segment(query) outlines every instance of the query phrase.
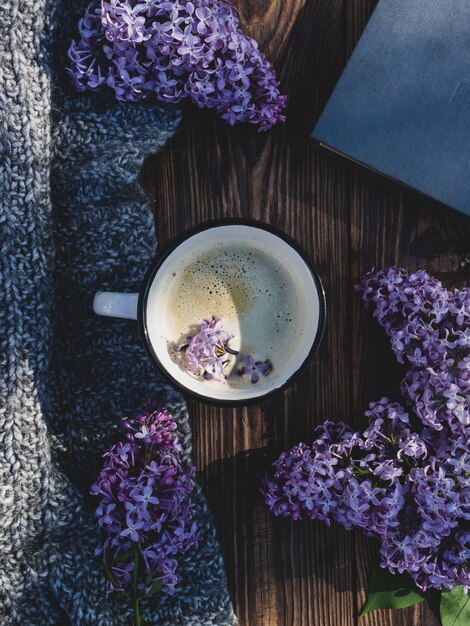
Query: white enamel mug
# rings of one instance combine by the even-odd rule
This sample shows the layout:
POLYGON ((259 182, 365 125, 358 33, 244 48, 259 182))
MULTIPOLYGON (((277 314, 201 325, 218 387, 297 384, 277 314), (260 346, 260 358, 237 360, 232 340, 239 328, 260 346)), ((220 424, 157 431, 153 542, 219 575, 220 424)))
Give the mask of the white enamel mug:
POLYGON ((186 232, 171 243, 169 247, 159 254, 148 269, 139 293, 98 292, 94 297, 93 309, 98 315, 137 321, 142 341, 150 358, 169 381, 187 395, 210 403, 224 405, 243 405, 263 400, 291 384, 307 366, 317 351, 323 336, 326 322, 326 306, 324 290, 317 270, 299 244, 282 232, 266 224, 254 220, 242 219, 224 219, 203 224, 186 232), (213 243, 241 241, 255 251, 270 255, 288 271, 292 278, 300 308, 299 323, 302 327, 298 334, 299 340, 289 348, 289 356, 280 368, 275 367, 269 376, 262 376, 256 385, 237 387, 218 382, 207 381, 176 363, 169 346, 175 344, 170 321, 174 304, 168 294, 168 277, 177 273, 193 251, 210 249, 213 243))

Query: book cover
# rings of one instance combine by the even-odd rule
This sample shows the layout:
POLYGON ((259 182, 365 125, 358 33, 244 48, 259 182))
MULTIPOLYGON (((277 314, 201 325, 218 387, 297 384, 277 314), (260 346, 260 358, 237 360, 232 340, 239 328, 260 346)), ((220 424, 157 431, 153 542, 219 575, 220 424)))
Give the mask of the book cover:
POLYGON ((318 146, 386 177, 414 191, 422 193, 437 202, 470 216, 470 1, 464 0, 380 0, 354 52, 314 130, 312 136, 318 146))

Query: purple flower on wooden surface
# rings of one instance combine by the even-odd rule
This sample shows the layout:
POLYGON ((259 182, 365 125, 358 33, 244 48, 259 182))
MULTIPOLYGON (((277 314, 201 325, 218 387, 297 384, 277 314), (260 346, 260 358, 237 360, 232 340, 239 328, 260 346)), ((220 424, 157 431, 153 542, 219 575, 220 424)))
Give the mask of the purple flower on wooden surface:
POLYGON ((366 414, 368 423, 363 432, 354 432, 346 425, 327 422, 317 428, 315 440, 310 444, 301 444, 282 454, 274 464, 274 473, 265 479, 262 490, 268 507, 276 515, 338 522, 348 529, 357 528, 379 540, 382 565, 392 572, 407 572, 420 588, 450 589, 457 585, 470 587, 470 450, 470 288, 450 293, 440 282, 423 271, 408 274, 404 269, 391 268, 367 274, 358 287, 366 304, 372 308, 374 316, 387 332, 398 361, 409 367, 400 388, 410 407, 409 411, 385 398, 371 404, 366 414))
POLYGON ((470 289, 466 288, 452 293, 439 281, 422 270, 409 274, 404 269, 390 268, 378 272, 366 274, 358 287, 367 305, 373 308, 373 315, 385 329, 391 340, 392 346, 399 362, 409 364, 409 369, 402 383, 401 390, 419 418, 426 425, 439 430, 447 424, 453 429, 469 428, 470 424, 470 289))
POLYGON ((261 132, 284 120, 286 97, 279 92, 279 85, 271 65, 259 50, 256 42, 241 32, 236 9, 225 0, 195 0, 191 2, 155 0, 92 0, 78 26, 80 40, 72 43, 68 53, 70 61, 69 73, 76 88, 81 91, 94 90, 106 86, 114 91, 117 99, 135 101, 153 96, 160 100, 176 103, 187 97, 200 107, 214 108, 229 123, 249 122, 258 125, 261 132))
POLYGON ((152 594, 158 589, 172 594, 178 581, 177 571, 178 563, 177 558, 199 543, 201 534, 193 520, 193 507, 191 495, 195 487, 194 478, 195 469, 184 464, 181 458, 181 448, 175 433, 176 425, 169 411, 157 403, 148 402, 143 413, 130 420, 124 422, 127 440, 116 444, 105 456, 106 461, 97 481, 90 491, 100 500, 96 512, 102 533, 102 543, 95 553, 102 556, 108 578, 109 591, 130 591, 134 600, 152 594))

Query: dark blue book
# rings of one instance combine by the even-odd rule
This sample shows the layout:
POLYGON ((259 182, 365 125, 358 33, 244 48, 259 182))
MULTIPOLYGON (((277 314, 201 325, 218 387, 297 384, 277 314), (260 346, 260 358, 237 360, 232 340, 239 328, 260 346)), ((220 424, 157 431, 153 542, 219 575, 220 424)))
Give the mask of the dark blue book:
POLYGON ((371 18, 312 135, 318 146, 384 176, 441 204, 470 216, 470 0, 381 0, 371 18))

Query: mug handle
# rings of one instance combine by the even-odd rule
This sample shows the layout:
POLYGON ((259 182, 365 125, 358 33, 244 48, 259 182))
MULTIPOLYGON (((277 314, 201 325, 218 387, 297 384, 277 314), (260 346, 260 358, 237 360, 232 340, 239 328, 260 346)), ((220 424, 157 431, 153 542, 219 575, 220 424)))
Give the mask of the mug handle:
POLYGON ((96 292, 93 303, 93 310, 97 315, 126 319, 130 319, 137 320, 137 313, 139 294, 135 293, 101 292, 96 292))

